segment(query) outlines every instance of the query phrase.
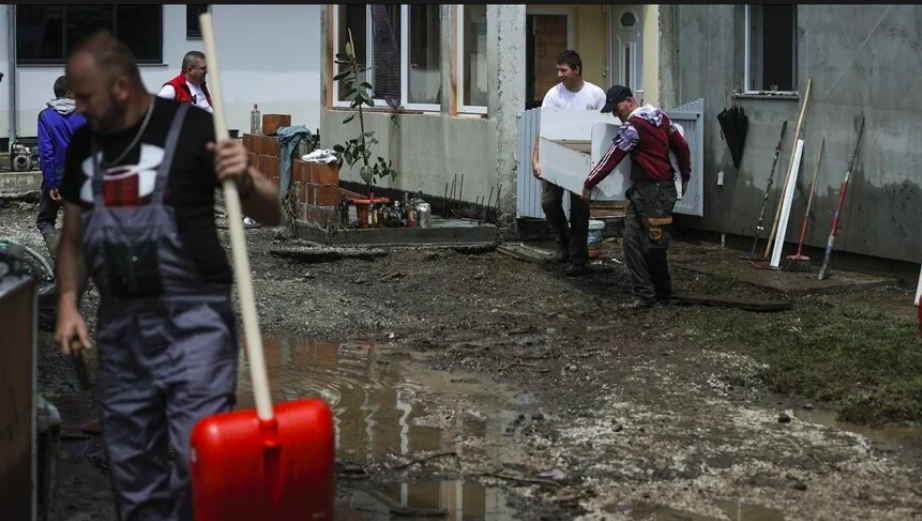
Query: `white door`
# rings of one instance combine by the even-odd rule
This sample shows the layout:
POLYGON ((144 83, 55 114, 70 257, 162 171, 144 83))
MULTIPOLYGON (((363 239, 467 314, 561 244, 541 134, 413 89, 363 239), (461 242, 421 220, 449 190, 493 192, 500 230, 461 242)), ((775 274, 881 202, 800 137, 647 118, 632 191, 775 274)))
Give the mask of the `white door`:
POLYGON ((643 12, 643 5, 610 5, 608 9, 609 13, 610 55, 610 83, 625 85, 632 89, 639 103, 643 101, 642 67, 643 63, 642 34, 642 21, 640 17, 643 12))

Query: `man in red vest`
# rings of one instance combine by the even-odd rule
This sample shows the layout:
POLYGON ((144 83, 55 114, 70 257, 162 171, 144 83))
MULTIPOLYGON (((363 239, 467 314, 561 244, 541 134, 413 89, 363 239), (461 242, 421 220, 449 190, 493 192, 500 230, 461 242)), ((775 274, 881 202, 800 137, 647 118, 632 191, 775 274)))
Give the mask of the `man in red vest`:
MULTIPOLYGON (((189 103, 208 112, 213 113, 210 96, 205 79, 207 72, 206 55, 199 51, 188 51, 183 58, 181 73, 163 85, 157 96, 169 99, 174 99, 180 102, 189 103)), ((256 227, 257 223, 251 217, 244 217, 244 223, 247 228, 256 227)))
POLYGON ((157 96, 191 104, 209 112, 213 112, 210 95, 205 80, 207 72, 206 58, 203 52, 196 51, 189 51, 183 58, 181 74, 164 84, 157 96))

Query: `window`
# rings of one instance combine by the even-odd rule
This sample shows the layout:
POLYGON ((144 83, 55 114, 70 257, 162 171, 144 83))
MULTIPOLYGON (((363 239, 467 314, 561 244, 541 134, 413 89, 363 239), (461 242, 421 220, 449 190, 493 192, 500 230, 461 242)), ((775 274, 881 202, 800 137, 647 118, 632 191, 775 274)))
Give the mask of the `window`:
POLYGON ((796 5, 745 5, 746 28, 745 49, 745 90, 749 92, 772 91, 796 91, 796 62, 797 38, 796 5))
POLYGON ((162 5, 82 4, 69 5, 53 4, 16 5, 17 64, 60 64, 65 62, 70 53, 81 40, 101 29, 110 31, 130 48, 139 63, 162 63, 162 5))
POLYGON ((439 105, 441 101, 441 18, 439 5, 410 5, 410 45, 408 87, 408 103, 415 103, 439 105))
POLYGON ((460 55, 459 63, 461 68, 459 88, 460 110, 466 112, 487 114, 488 97, 487 91, 486 16, 487 5, 464 5, 459 7, 460 55))
MULTIPOLYGON (((375 108, 404 108, 416 110, 439 111, 441 101, 441 18, 439 5, 384 5, 340 4, 334 12, 335 44, 334 54, 344 50, 350 31, 360 66, 374 66, 359 81, 367 81, 374 86, 375 108)), ((336 81, 334 106, 346 107, 350 104, 344 97, 343 85, 336 81)), ((337 64, 334 74, 340 73, 337 64)))
POLYGON ((199 22, 199 15, 209 12, 209 4, 186 4, 186 33, 187 39, 197 39, 202 38, 201 28, 199 22))

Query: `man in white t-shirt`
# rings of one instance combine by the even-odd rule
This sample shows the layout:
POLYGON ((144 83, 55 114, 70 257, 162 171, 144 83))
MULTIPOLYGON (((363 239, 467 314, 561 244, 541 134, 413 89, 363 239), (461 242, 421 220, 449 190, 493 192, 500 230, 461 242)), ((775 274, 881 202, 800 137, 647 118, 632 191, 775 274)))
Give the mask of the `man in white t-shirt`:
MULTIPOLYGON (((570 221, 569 226, 562 206, 564 189, 541 178, 538 141, 536 138, 532 159, 533 172, 536 177, 542 180, 542 206, 548 222, 556 232, 557 246, 555 260, 560 263, 571 263, 566 272, 570 276, 580 276, 589 272, 589 264, 587 238, 590 214, 589 202, 579 194, 570 192, 570 221)), ((606 93, 599 87, 583 79, 581 74, 582 68, 581 58, 576 51, 566 50, 556 58, 558 78, 560 82, 549 90, 544 98, 542 107, 554 107, 572 110, 589 110, 600 111, 606 102, 606 93)))
POLYGON ((210 95, 208 91, 205 79, 207 72, 206 58, 203 52, 196 51, 190 51, 183 57, 181 74, 164 84, 157 96, 169 99, 176 99, 177 101, 189 103, 210 113, 213 112, 210 95))

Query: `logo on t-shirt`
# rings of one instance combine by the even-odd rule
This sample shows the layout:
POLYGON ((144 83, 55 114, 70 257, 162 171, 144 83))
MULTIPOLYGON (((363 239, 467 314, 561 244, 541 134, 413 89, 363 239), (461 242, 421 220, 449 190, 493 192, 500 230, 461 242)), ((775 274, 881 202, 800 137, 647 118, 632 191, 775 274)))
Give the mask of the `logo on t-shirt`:
MULTIPOLYGON (((103 195, 106 206, 113 207, 134 207, 144 205, 151 201, 156 182, 157 172, 164 158, 164 149, 150 144, 142 144, 139 158, 137 164, 111 167, 104 172, 103 195)), ((92 180, 94 170, 93 165, 93 160, 100 161, 102 152, 86 158, 81 165, 81 169, 86 179, 82 185, 80 193, 81 202, 92 204, 94 199, 93 195, 92 180)))

